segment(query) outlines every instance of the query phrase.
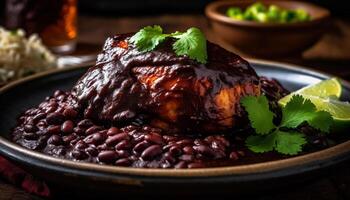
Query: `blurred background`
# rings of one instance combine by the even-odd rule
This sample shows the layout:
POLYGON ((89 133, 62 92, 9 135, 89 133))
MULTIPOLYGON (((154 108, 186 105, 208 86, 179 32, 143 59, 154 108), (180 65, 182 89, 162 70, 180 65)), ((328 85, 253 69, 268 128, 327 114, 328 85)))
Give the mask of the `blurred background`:
MULTIPOLYGON (((214 0, 130 0, 126 1, 118 0, 82 0, 78 2, 80 14, 86 15, 109 16, 117 16, 126 15, 130 16, 145 15, 155 15, 167 13, 202 13, 205 6, 214 0)), ((344 5, 345 1, 327 0, 311 0, 307 2, 312 2, 330 9, 334 15, 339 16, 350 16, 350 7, 344 5)), ((0 12, 2 15, 2 20, 4 17, 5 4, 6 0, 2 0, 0 3, 2 3, 0 12)))
MULTIPOLYGON (((241 54, 241 52, 221 40, 220 36, 213 30, 204 12, 206 6, 216 0, 130 0, 126 1, 116 0, 23 0, 0 0, 0 25, 10 29, 17 28, 23 28, 29 33, 40 32, 40 36, 44 42, 52 50, 59 55, 69 55, 75 58, 80 58, 84 57, 85 61, 94 61, 96 55, 100 50, 104 42, 107 37, 117 33, 132 32, 136 31, 145 26, 156 24, 160 25, 167 31, 185 30, 189 27, 194 26, 201 28, 209 40, 213 41, 230 50, 240 54, 246 57, 261 57, 247 54, 241 54), (53 13, 57 13, 54 6, 59 7, 58 2, 64 2, 67 5, 64 11, 63 24, 48 28, 45 32, 41 30, 45 25, 50 23, 49 19, 54 19, 53 13), (65 30, 61 32, 63 25, 65 30), (36 12, 27 11, 32 9, 36 12), (53 10, 45 9, 49 7, 53 10), (36 8, 33 2, 36 2, 36 8)), ((273 60, 294 63, 317 68, 321 70, 332 65, 335 74, 343 74, 343 67, 348 65, 350 58, 350 25, 349 21, 350 17, 350 7, 339 1, 331 0, 310 0, 305 2, 310 2, 328 9, 331 13, 331 22, 322 38, 314 45, 298 55, 286 55, 278 57, 274 56, 273 60)), ((76 60, 76 62, 81 62, 81 60, 76 60)))

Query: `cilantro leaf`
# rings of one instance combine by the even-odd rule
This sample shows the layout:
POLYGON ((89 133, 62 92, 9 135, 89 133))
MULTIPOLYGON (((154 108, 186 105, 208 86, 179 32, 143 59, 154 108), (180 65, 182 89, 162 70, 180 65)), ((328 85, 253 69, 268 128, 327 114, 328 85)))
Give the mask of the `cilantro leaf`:
POLYGON ((303 147, 307 142, 303 133, 299 133, 296 128, 303 123, 306 122, 311 126, 323 132, 328 132, 333 121, 331 114, 325 111, 317 111, 315 105, 310 100, 306 99, 299 95, 293 95, 291 99, 283 109, 282 107, 282 118, 281 123, 277 126, 274 125, 272 120, 274 115, 269 109, 269 105, 266 96, 261 96, 257 97, 253 96, 249 96, 242 98, 241 103, 242 105, 248 113, 248 117, 257 135, 251 135, 246 140, 246 146, 252 151, 256 153, 262 153, 275 150, 276 152, 287 155, 295 155, 301 152, 303 147))
POLYGON ((163 31, 161 27, 157 25, 152 26, 154 27, 150 26, 145 27, 139 31, 133 36, 130 38, 130 42, 135 44, 139 51, 144 52, 150 51, 154 49, 168 36, 167 34, 163 34, 163 31))
POLYGON ((293 95, 291 99, 282 110, 282 117, 281 126, 284 127, 291 128, 295 128, 299 126, 300 124, 313 118, 314 116, 314 112, 316 112, 316 108, 314 104, 309 100, 305 100, 301 95, 293 95))
POLYGON ((275 150, 280 153, 288 155, 295 155, 301 152, 302 150, 303 145, 307 143, 307 142, 302 133, 294 132, 286 132, 279 130, 277 130, 275 134, 276 134, 276 143, 275 150))
POLYGON ((268 152, 274 150, 274 149, 276 142, 276 134, 274 133, 272 134, 270 134, 262 136, 258 135, 259 136, 252 135, 247 138, 245 142, 246 146, 252 151, 256 153, 261 153, 268 152))
POLYGON ((264 134, 268 134, 271 130, 275 128, 275 124, 274 126, 273 121, 274 114, 270 111, 268 101, 266 97, 264 96, 254 97, 256 96, 246 96, 241 99, 241 103, 244 107, 248 114, 248 117, 251 123, 252 128, 254 128, 257 134, 264 135, 264 134))
POLYGON ((333 119, 330 113, 329 113, 325 111, 319 111, 315 113, 314 117, 310 119, 307 121, 309 125, 323 132, 328 133, 332 124, 333 124, 333 119))
POLYGON ((174 43, 173 48, 174 50, 177 55, 187 55, 192 59, 196 60, 201 63, 206 63, 207 58, 206 43, 206 39, 203 33, 197 28, 189 28, 185 33, 181 34, 174 35, 173 37, 179 39, 174 43))
POLYGON ((311 126, 315 128, 324 132, 329 132, 330 126, 332 125, 333 119, 329 113, 324 111, 317 111, 315 106, 309 99, 305 99, 300 95, 293 95, 291 99, 282 110, 282 115, 283 113, 282 120, 280 126, 281 127, 293 128, 297 128, 301 123, 306 122, 311 126))
POLYGON ((156 25, 152 26, 148 26, 143 28, 130 38, 130 42, 136 45, 137 49, 142 52, 146 52, 154 50, 157 46, 167 38, 172 38, 176 39, 172 46, 177 56, 181 56, 186 55, 190 58, 204 64, 207 62, 207 47, 205 35, 197 28, 189 28, 186 32, 182 33, 177 31, 173 33, 169 34, 165 34, 160 26, 156 25))

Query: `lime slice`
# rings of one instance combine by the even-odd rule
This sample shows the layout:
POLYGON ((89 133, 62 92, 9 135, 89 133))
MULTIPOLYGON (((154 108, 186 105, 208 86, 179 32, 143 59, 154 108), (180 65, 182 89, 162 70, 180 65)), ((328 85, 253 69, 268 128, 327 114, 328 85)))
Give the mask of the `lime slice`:
POLYGON ((339 101, 339 97, 341 96, 342 90, 341 84, 339 82, 335 77, 331 79, 325 80, 313 85, 307 86, 288 95, 279 100, 278 102, 281 106, 285 106, 292 96, 297 94, 302 96, 307 99, 308 99, 316 106, 317 110, 322 110, 326 111, 330 113, 334 119, 334 123, 332 127, 333 131, 338 132, 344 130, 350 126, 350 102, 345 102, 339 101))
POLYGON ((279 104, 283 106, 288 102, 293 95, 298 94, 302 95, 313 96, 323 98, 335 97, 338 98, 340 97, 342 92, 342 88, 340 83, 336 78, 332 78, 332 79, 325 80, 315 84, 304 87, 286 96, 279 100, 279 104))
POLYGON ((322 110, 326 111, 330 113, 334 119, 343 120, 350 120, 350 103, 348 102, 343 102, 333 98, 322 98, 314 96, 304 95, 303 96, 303 97, 310 100, 315 105, 318 110, 322 110))
POLYGON ((329 112, 332 116, 334 120, 334 122, 331 128, 332 133, 333 132, 343 132, 349 128, 350 126, 350 103, 348 102, 343 102, 333 98, 319 98, 321 97, 303 95, 303 97, 311 100, 315 105, 318 110, 323 110, 329 112))

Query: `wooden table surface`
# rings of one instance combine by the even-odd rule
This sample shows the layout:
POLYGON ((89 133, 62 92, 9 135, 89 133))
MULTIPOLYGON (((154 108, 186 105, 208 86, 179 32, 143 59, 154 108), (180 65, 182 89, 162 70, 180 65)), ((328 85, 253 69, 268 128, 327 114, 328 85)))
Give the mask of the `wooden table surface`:
MULTIPOLYGON (((161 15, 163 16, 139 17, 131 17, 109 18, 81 16, 79 19, 79 43, 77 52, 73 53, 76 55, 95 54, 99 52, 106 37, 110 36, 116 33, 134 32, 143 27, 149 25, 157 24, 162 26, 166 31, 171 32, 178 30, 183 30, 193 26, 201 28, 206 34, 208 39, 219 44, 228 49, 233 50, 228 46, 224 44, 212 33, 209 25, 205 17, 201 15, 161 15)), ((350 20, 340 19, 333 19, 332 26, 320 41, 313 47, 305 52, 300 57, 282 58, 277 58, 273 60, 298 64, 309 67, 339 76, 350 81, 350 20)), ((315 199, 320 200, 345 200, 350 199, 350 161, 330 170, 327 177, 321 177, 316 180, 301 187, 296 188, 292 188, 288 191, 277 192, 274 194, 262 195, 253 199, 262 200, 273 200, 277 199, 294 200, 304 199, 311 200, 315 199)), ((0 199, 12 200, 15 199, 43 199, 29 194, 7 183, 0 178, 0 199)))

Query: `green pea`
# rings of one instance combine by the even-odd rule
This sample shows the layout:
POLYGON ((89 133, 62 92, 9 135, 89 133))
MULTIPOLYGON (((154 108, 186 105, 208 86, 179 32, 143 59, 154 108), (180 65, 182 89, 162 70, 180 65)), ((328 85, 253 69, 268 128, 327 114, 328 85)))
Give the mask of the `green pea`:
POLYGON ((255 15, 257 21, 262 22, 268 22, 269 20, 268 15, 265 13, 257 13, 256 16, 255 15))
POLYGON ((310 16, 306 11, 301 9, 297 9, 296 11, 295 9, 296 15, 299 21, 306 21, 310 20, 311 17, 310 16))
POLYGON ((244 20, 255 21, 264 23, 268 22, 285 23, 291 23, 298 22, 307 21, 311 19, 310 15, 303 9, 289 10, 279 7, 275 5, 269 5, 267 8, 262 2, 258 2, 249 6, 243 11, 237 7, 231 7, 226 11, 226 15, 229 17, 240 20, 244 20))
POLYGON ((242 16, 242 12, 240 8, 232 7, 228 9, 226 13, 226 15, 233 18, 237 18, 238 16, 242 16))

